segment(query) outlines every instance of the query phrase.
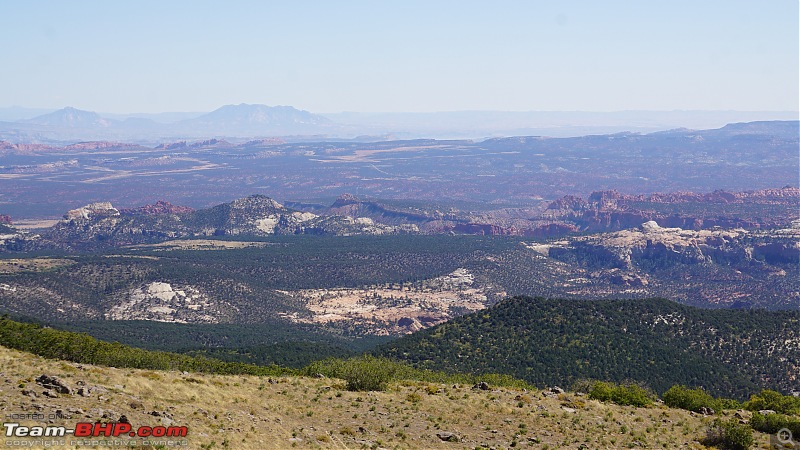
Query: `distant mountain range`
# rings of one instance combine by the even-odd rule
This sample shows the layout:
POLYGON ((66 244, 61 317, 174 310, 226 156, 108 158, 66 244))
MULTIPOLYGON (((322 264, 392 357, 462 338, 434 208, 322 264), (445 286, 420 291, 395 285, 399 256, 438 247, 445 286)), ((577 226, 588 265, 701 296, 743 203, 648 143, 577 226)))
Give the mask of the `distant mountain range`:
POLYGON ((481 138, 503 136, 534 135, 562 137, 623 132, 647 133, 684 127, 695 129, 719 127, 734 122, 797 120, 798 112, 679 111, 565 112, 518 112, 472 111, 425 113, 356 113, 316 114, 289 106, 269 106, 257 104, 227 105, 207 113, 177 112, 153 114, 105 114, 68 107, 56 111, 18 107, 0 108, 0 139, 15 143, 72 143, 91 140, 122 140, 142 144, 160 143, 182 139, 210 138, 243 139, 298 136, 331 139, 370 136, 373 140, 407 138, 481 138))
POLYGON ((84 129, 99 128, 107 128, 114 125, 114 121, 104 119, 94 112, 79 110, 71 107, 67 107, 60 110, 22 121, 24 123, 56 128, 84 129))
POLYGON ((258 137, 304 135, 337 135, 343 129, 325 117, 288 106, 273 106, 241 104, 237 105, 227 105, 209 113, 168 123, 159 122, 147 117, 108 118, 94 112, 68 107, 31 118, 10 122, 0 122, 0 138, 16 142, 56 142, 90 140, 130 140, 136 142, 148 142, 170 140, 177 138, 216 137, 258 137))

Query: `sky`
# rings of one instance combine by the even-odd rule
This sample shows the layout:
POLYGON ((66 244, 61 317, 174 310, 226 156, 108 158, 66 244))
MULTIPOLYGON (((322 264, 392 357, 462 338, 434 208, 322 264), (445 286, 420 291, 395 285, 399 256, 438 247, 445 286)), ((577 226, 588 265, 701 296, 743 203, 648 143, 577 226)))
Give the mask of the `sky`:
POLYGON ((60 108, 66 106, 107 113, 209 111, 226 104, 251 103, 292 106, 314 112, 424 112, 473 110, 518 111, 724 110, 753 111, 797 111, 800 98, 798 0, 742 1, 734 0, 474 1, 418 0, 322 1, 171 1, 0 0, 0 107, 60 108))

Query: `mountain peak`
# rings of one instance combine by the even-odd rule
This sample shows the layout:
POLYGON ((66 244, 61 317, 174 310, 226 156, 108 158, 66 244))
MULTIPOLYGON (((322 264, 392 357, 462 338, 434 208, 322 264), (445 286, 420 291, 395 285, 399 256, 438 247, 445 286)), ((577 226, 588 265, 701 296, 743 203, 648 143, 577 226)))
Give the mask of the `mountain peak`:
POLYGON ((59 110, 30 119, 25 122, 49 126, 56 126, 74 128, 103 127, 108 127, 112 123, 108 120, 104 119, 95 112, 80 110, 76 108, 68 106, 59 110))
POLYGON ((361 201, 357 197, 348 193, 346 193, 339 196, 331 206, 333 208, 345 206, 358 203, 361 201))
POLYGON ((258 136, 280 134, 317 134, 325 127, 329 127, 334 123, 322 116, 288 106, 269 106, 261 104, 247 104, 243 103, 236 105, 226 105, 195 119, 185 120, 183 124, 191 128, 201 128, 205 130, 213 130, 214 134, 221 135, 258 136))

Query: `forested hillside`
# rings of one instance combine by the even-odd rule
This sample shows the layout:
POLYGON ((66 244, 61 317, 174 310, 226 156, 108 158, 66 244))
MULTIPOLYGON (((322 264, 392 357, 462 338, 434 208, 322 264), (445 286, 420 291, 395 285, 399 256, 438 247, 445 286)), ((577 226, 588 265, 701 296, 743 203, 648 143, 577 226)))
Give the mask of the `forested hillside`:
POLYGON ((713 394, 743 398, 758 387, 773 387, 786 391, 797 388, 794 379, 800 368, 800 314, 796 312, 709 310, 690 307, 662 299, 578 301, 523 297, 513 297, 486 310, 463 316, 443 324, 405 337, 381 347, 377 353, 411 362, 418 367, 476 373, 484 371, 506 373, 538 385, 567 384, 585 378, 618 381, 632 380, 643 383, 659 393, 676 384, 701 386, 713 394))

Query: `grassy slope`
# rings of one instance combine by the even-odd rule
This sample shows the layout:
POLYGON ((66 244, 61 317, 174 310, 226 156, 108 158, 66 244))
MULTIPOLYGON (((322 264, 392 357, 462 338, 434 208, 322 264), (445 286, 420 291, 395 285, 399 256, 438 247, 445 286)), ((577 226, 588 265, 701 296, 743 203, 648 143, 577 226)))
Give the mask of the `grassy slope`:
MULTIPOLYGON (((134 426, 163 424, 163 419, 150 414, 153 410, 171 416, 172 424, 189 426, 189 448, 203 448, 214 442, 215 448, 264 449, 290 447, 294 442, 298 448, 355 448, 379 446, 390 448, 474 448, 481 445, 507 449, 516 440, 522 448, 576 448, 583 442, 590 448, 624 448, 638 441, 650 448, 703 448, 696 441, 704 435, 705 425, 710 419, 685 411, 663 407, 635 408, 601 403, 570 393, 560 398, 547 398, 537 391, 524 391, 506 388, 478 392, 465 385, 444 385, 419 382, 393 383, 386 392, 351 392, 344 390, 344 382, 336 379, 291 377, 272 378, 236 375, 220 375, 110 368, 46 359, 0 346, 0 409, 3 415, 36 411, 46 416, 60 410, 73 418, 55 422, 70 426, 79 421, 101 420, 104 413, 113 421, 124 413, 134 426), (104 388, 107 392, 94 392, 89 397, 62 395, 54 399, 40 396, 43 389, 32 380, 44 373, 58 376, 75 388, 81 379, 88 386, 104 388), (461 443, 442 442, 435 434, 441 430, 455 433, 464 437, 461 443), (24 388, 40 394, 35 399, 22 394, 24 388), (575 412, 564 410, 564 404, 576 408, 575 412)), ((767 441, 766 435, 756 435, 762 447, 767 441)))

